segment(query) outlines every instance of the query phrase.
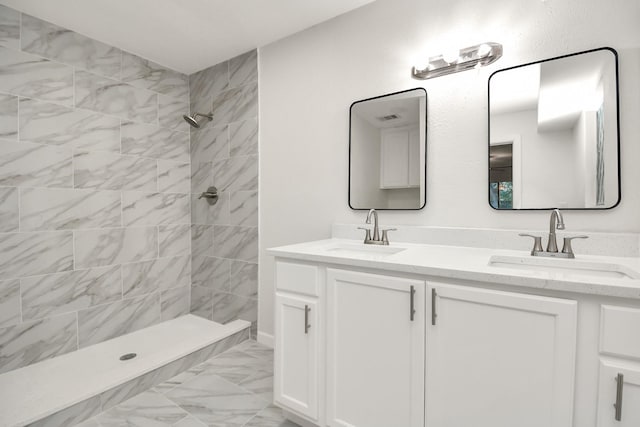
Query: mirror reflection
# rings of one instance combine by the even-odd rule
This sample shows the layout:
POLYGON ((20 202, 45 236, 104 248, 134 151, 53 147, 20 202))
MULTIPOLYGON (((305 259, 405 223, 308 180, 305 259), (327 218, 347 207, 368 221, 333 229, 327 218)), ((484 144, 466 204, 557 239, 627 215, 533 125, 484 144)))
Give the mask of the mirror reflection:
POLYGON ((355 102, 351 106, 350 115, 349 206, 353 209, 420 209, 425 206, 426 198, 425 172, 426 158, 426 92, 422 87, 355 102))
POLYGON ((496 209, 604 209, 614 207, 620 199, 617 76, 617 55, 613 49, 604 48, 497 71, 489 79, 489 204, 496 209))

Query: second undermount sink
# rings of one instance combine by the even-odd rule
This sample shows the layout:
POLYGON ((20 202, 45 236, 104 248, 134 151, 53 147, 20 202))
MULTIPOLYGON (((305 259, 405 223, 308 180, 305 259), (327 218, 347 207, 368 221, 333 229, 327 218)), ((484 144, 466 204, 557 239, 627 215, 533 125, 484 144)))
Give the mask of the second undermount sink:
POLYGON ((350 256, 356 256, 383 257, 392 255, 403 251, 407 248, 396 247, 381 245, 369 245, 353 243, 347 243, 345 242, 332 245, 326 249, 327 252, 332 254, 350 256))
POLYGON ((566 259, 511 256, 503 256, 493 255, 489 261, 489 266, 527 271, 534 271, 547 272, 553 274, 564 274, 568 276, 596 277, 605 278, 636 280, 640 279, 640 273, 623 265, 612 263, 566 259))

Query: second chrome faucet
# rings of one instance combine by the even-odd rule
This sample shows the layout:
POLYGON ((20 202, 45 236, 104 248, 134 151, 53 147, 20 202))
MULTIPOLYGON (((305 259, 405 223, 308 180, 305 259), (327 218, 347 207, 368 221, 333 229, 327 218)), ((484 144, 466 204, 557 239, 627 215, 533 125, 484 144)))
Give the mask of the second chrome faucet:
POLYGON ((374 209, 370 209, 367 215, 365 223, 370 225, 373 217, 373 238, 371 234, 371 229, 364 227, 358 227, 358 228, 366 231, 365 239, 364 240, 364 244, 389 245, 388 235, 388 231, 395 231, 395 228, 386 229, 382 230, 382 234, 380 237, 380 232, 378 222, 378 212, 374 209))
POLYGON ((548 240, 546 251, 542 248, 542 237, 524 233, 518 234, 521 236, 530 237, 534 239, 534 246, 531 252, 531 256, 540 256, 566 258, 575 258, 572 247, 571 242, 574 239, 585 239, 589 237, 582 235, 563 238, 563 247, 561 252, 558 252, 558 249, 556 237, 556 229, 561 230, 565 229, 564 219, 559 209, 554 209, 551 213, 550 218, 548 240))

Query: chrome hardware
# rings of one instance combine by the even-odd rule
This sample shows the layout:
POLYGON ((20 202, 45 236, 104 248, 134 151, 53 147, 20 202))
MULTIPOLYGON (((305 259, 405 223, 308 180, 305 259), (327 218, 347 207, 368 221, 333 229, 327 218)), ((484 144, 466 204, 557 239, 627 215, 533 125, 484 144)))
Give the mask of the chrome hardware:
POLYGON ((311 326, 309 323, 309 313, 311 309, 310 308, 308 305, 305 305, 305 317, 304 321, 305 321, 304 333, 308 335, 308 331, 311 326))
POLYGON ((358 229, 367 231, 365 236, 364 241, 365 244, 369 241, 371 240, 371 231, 369 228, 363 227, 358 227, 358 229))
POLYGON ((208 187, 206 191, 202 193, 201 194, 198 198, 199 199, 205 198, 208 203, 212 206, 216 204, 218 200, 218 191, 216 187, 214 186, 210 186, 212 187, 208 187))
POLYGON ((376 209, 370 209, 367 215, 366 220, 366 224, 371 224, 371 217, 373 216, 374 220, 373 237, 370 241, 369 243, 378 242, 380 241, 378 223, 378 216, 377 211, 374 210, 376 209))
POLYGON ((531 255, 536 255, 536 253, 541 252, 543 251, 542 246, 541 240, 541 236, 537 236, 529 234, 523 233, 519 233, 519 236, 528 237, 530 237, 534 239, 534 246, 531 252, 531 255))
POLYGON ((584 235, 578 235, 580 236, 564 237, 563 240, 563 245, 562 252, 560 253, 567 254, 568 258, 575 258, 575 256, 573 252, 571 241, 574 239, 586 239, 589 237, 584 235))
POLYGON ((414 318, 416 311, 414 308, 415 289, 413 285, 411 286, 410 287, 410 321, 414 321, 414 318))
POLYGON ((382 230, 382 238, 381 238, 383 246, 384 245, 389 245, 388 235, 388 231, 397 231, 397 229, 395 228, 389 228, 391 229, 386 229, 382 230))
POLYGON ((564 230, 565 226, 562 215, 559 209, 554 209, 551 214, 550 219, 549 231, 548 242, 546 252, 556 253, 558 250, 555 231, 556 229, 560 230, 564 230))
POLYGON ((624 374, 618 373, 615 379, 617 383, 616 394, 616 401, 614 405, 615 411, 615 421, 621 421, 622 417, 622 402, 623 396, 624 374))
POLYGON ((436 325, 436 320, 437 316, 436 309, 436 301, 437 293, 435 288, 432 288, 431 293, 431 323, 432 325, 436 325))
POLYGON ((380 236, 380 232, 378 224, 378 212, 374 209, 370 209, 367 215, 365 223, 367 224, 371 224, 371 220, 373 216, 373 235, 371 238, 371 233, 369 229, 361 227, 357 227, 360 229, 368 230, 367 231, 364 242, 366 244, 385 245, 389 245, 389 242, 387 234, 388 231, 396 231, 396 228, 391 229, 387 229, 382 231, 382 239, 380 236))

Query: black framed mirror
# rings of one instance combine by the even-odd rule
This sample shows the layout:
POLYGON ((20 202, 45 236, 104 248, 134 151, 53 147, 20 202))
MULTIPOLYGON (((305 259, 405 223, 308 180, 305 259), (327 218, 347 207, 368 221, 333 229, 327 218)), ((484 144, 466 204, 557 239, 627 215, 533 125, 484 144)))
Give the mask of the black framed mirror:
POLYGON ((415 88, 353 102, 350 108, 349 152, 349 192, 348 200, 350 208, 356 210, 420 210, 426 205, 426 142, 427 96, 425 88, 415 88))
POLYGON ((497 71, 489 77, 489 130, 488 189, 490 206, 496 210, 575 209, 609 209, 618 205, 621 196, 617 51, 606 47, 543 60, 497 71))

